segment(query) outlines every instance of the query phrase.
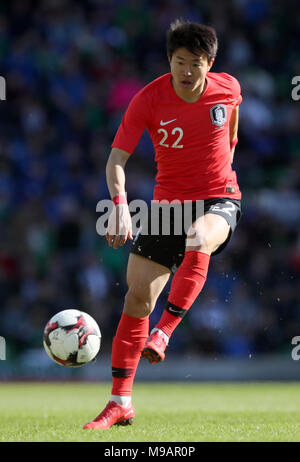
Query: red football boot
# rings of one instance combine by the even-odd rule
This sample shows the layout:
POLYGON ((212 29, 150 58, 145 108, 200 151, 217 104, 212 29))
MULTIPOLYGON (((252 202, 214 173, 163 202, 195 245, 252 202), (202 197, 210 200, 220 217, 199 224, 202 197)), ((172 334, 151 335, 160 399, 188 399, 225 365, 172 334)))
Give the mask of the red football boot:
POLYGON ((144 348, 141 354, 142 358, 148 359, 151 364, 160 362, 164 360, 165 356, 165 352, 167 345, 164 335, 158 330, 150 334, 150 335, 146 341, 144 348))
POLYGON ((83 426, 83 429, 108 429, 114 425, 120 425, 124 426, 132 424, 135 416, 135 411, 132 404, 128 407, 124 407, 120 405, 113 401, 109 401, 107 405, 103 411, 92 421, 83 426))

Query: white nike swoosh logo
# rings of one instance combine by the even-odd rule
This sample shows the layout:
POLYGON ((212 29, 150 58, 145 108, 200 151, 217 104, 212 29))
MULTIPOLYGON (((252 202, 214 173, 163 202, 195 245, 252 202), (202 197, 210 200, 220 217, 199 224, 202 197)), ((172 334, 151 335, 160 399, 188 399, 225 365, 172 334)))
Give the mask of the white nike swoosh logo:
POLYGON ((177 118, 164 122, 162 120, 160 121, 160 125, 163 126, 168 124, 178 119, 175 119, 177 118))
POLYGON ((179 310, 174 309, 170 307, 169 306, 169 311, 176 313, 179 313, 179 310))

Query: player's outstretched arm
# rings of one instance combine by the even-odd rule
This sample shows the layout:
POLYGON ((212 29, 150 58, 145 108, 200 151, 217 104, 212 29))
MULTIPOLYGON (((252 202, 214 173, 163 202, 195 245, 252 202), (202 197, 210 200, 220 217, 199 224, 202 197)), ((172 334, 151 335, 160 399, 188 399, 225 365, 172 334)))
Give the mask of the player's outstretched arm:
POLYGON ((235 147, 237 143, 238 135, 239 112, 239 106, 236 106, 232 112, 232 113, 229 124, 229 132, 231 151, 231 163, 233 162, 235 147))
MULTIPOLYGON (((108 221, 106 236, 109 246, 113 246, 114 249, 117 249, 119 245, 121 246, 125 244, 127 238, 133 240, 132 231, 132 223, 127 202, 121 203, 115 205, 108 221)), ((118 196, 126 198, 125 187, 125 166, 130 154, 118 148, 112 148, 106 167, 106 176, 108 188, 112 199, 118 196)))

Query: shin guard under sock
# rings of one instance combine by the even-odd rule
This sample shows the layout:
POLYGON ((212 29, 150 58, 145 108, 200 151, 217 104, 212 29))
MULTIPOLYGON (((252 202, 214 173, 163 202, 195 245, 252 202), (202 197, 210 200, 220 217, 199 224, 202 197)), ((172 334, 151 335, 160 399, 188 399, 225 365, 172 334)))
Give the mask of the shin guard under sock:
POLYGON ((205 284, 210 259, 210 255, 199 251, 186 251, 182 264, 179 267, 173 278, 167 304, 160 320, 155 327, 162 330, 169 338, 175 329, 196 299, 205 284))
POLYGON ((131 396, 133 383, 136 371, 145 342, 148 336, 149 326, 149 317, 141 318, 132 317, 123 313, 120 320, 113 342, 111 359, 113 384, 112 391, 112 395, 131 396))

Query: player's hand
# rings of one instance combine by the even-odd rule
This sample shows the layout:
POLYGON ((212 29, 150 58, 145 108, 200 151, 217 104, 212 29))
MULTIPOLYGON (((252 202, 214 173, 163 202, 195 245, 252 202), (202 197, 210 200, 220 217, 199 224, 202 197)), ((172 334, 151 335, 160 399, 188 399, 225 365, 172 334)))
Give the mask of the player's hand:
POLYGON ((130 212, 127 204, 119 204, 114 206, 113 210, 109 218, 108 223, 106 234, 106 238, 110 247, 112 246, 115 250, 119 246, 123 246, 128 239, 133 240, 132 231, 132 222, 130 212))

